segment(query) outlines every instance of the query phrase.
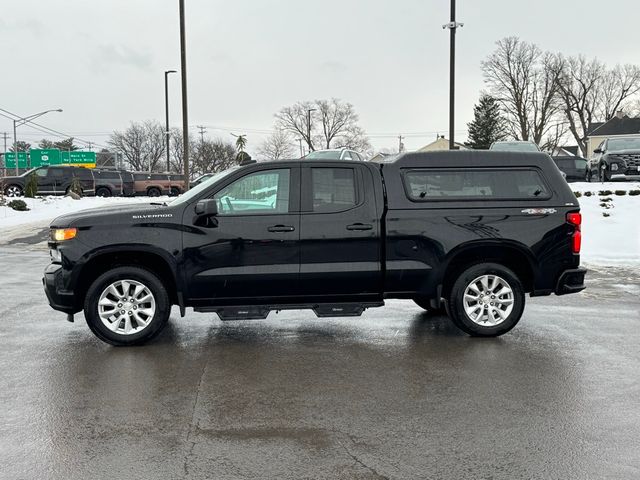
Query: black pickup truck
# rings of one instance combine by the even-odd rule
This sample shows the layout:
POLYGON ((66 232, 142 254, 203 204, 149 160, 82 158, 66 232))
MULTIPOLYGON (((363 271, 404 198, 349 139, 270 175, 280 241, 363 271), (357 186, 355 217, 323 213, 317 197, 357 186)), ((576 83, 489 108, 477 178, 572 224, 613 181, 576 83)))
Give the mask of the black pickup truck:
POLYGON ((51 225, 51 264, 46 268, 43 281, 50 306, 70 315, 83 310, 89 327, 101 340, 118 345, 141 343, 156 335, 166 324, 172 305, 178 305, 183 316, 187 306, 201 312, 216 312, 222 320, 265 318, 271 310, 310 308, 320 317, 359 315, 367 308, 382 306, 387 298, 413 299, 420 307, 437 310, 443 306, 456 326, 474 336, 496 336, 511 330, 522 316, 526 296, 574 293, 583 289, 585 270, 580 268, 581 220, 578 202, 549 156, 539 153, 471 151, 455 152, 406 153, 380 163, 343 161, 305 160, 257 163, 220 172, 168 204, 135 205, 75 213, 57 218, 51 225))

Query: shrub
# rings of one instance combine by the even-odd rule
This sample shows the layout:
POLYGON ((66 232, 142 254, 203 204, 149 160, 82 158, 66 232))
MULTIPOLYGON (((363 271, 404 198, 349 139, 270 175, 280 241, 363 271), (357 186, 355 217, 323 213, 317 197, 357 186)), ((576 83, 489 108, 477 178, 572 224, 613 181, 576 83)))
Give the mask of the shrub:
POLYGON ((602 190, 597 193, 602 196, 607 196, 612 194, 613 192, 609 190, 602 190))
POLYGON ((602 213, 603 217, 610 217, 610 213, 604 212, 602 213))
POLYGON ((588 191, 583 193, 585 194, 584 195, 587 197, 588 197, 592 196, 592 192, 588 191))
POLYGON ((614 200, 610 197, 603 197, 599 199, 603 202, 611 202, 614 200))
POLYGON ((8 203, 8 206, 14 210, 19 211, 28 211, 29 209, 25 201, 21 200, 13 200, 8 203))
POLYGON ((625 190, 617 190, 613 193, 618 196, 623 196, 627 194, 627 191, 625 190))
POLYGON ((636 196, 640 195, 640 190, 631 190, 627 193, 631 196, 636 196))
POLYGON ((577 197, 575 198, 580 198, 582 195, 582 193, 578 191, 579 192, 574 192, 574 195, 577 197))
POLYGON ((82 188, 80 181, 78 177, 74 176, 72 179, 69 189, 71 191, 75 193, 81 197, 83 193, 82 188))
POLYGON ((29 176, 25 186, 24 193, 25 197, 29 198, 33 198, 37 195, 38 189, 38 185, 37 176, 34 174, 29 175, 29 176))

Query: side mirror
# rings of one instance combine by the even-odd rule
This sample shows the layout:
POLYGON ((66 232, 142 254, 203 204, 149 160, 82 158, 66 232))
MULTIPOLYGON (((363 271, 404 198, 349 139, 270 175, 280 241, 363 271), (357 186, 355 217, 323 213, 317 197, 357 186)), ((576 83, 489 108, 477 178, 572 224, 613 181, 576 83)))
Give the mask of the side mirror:
POLYGON ((600 149, 601 148, 597 148, 593 151, 595 152, 593 153, 600 154, 604 153, 604 150, 600 149))
POLYGON ((195 211, 196 215, 203 217, 210 217, 214 216, 218 214, 217 201, 214 199, 205 199, 197 202, 195 207, 195 211))

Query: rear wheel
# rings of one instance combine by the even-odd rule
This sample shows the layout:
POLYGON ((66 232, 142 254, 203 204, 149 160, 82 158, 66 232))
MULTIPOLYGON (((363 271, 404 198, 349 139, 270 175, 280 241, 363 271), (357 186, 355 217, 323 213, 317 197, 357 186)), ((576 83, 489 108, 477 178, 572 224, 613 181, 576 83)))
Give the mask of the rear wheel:
POLYGON ((500 264, 494 263, 482 263, 470 267, 460 274, 453 285, 448 300, 448 308, 451 319, 458 328, 473 336, 499 336, 511 330, 519 321, 523 313, 525 302, 525 293, 520 281, 513 271, 500 264))
POLYGON ((161 191, 157 188, 156 187, 152 187, 147 190, 147 195, 151 197, 157 197, 161 195, 161 191))
POLYGON ((16 185, 10 185, 5 188, 5 195, 8 197, 19 197, 23 195, 23 190, 20 186, 16 185))
POLYGON ((110 189, 106 187, 99 187, 96 191, 96 196, 103 197, 111 197, 112 195, 112 193, 110 189))
POLYGON ((116 267, 94 280, 87 293, 84 305, 85 318, 89 327, 98 338, 113 345, 132 345, 144 343, 160 333, 168 321, 171 305, 166 289, 160 279, 148 270, 132 266, 116 267))
POLYGON ((179 188, 177 187, 171 187, 171 190, 170 195, 172 196, 176 196, 180 195, 181 192, 179 188))

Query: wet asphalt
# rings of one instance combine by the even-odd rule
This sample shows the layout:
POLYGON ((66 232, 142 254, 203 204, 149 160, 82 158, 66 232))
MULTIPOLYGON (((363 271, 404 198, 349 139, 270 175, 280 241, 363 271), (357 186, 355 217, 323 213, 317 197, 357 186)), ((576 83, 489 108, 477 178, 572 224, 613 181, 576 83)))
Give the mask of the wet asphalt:
POLYGON ((640 479, 640 276, 634 269, 604 268, 589 272, 588 290, 578 295, 529 299, 522 321, 512 332, 498 339, 473 339, 457 331, 445 317, 425 314, 410 301, 388 301, 386 308, 369 310, 361 318, 319 319, 310 312, 272 313, 266 321, 222 322, 212 314, 172 315, 168 328, 150 345, 132 348, 114 348, 95 339, 79 314, 73 324, 48 307, 40 285, 41 272, 48 259, 45 250, 17 242, 0 247, 0 367, 0 478, 5 479, 231 479, 374 478, 483 479, 557 478, 562 479, 640 479))

